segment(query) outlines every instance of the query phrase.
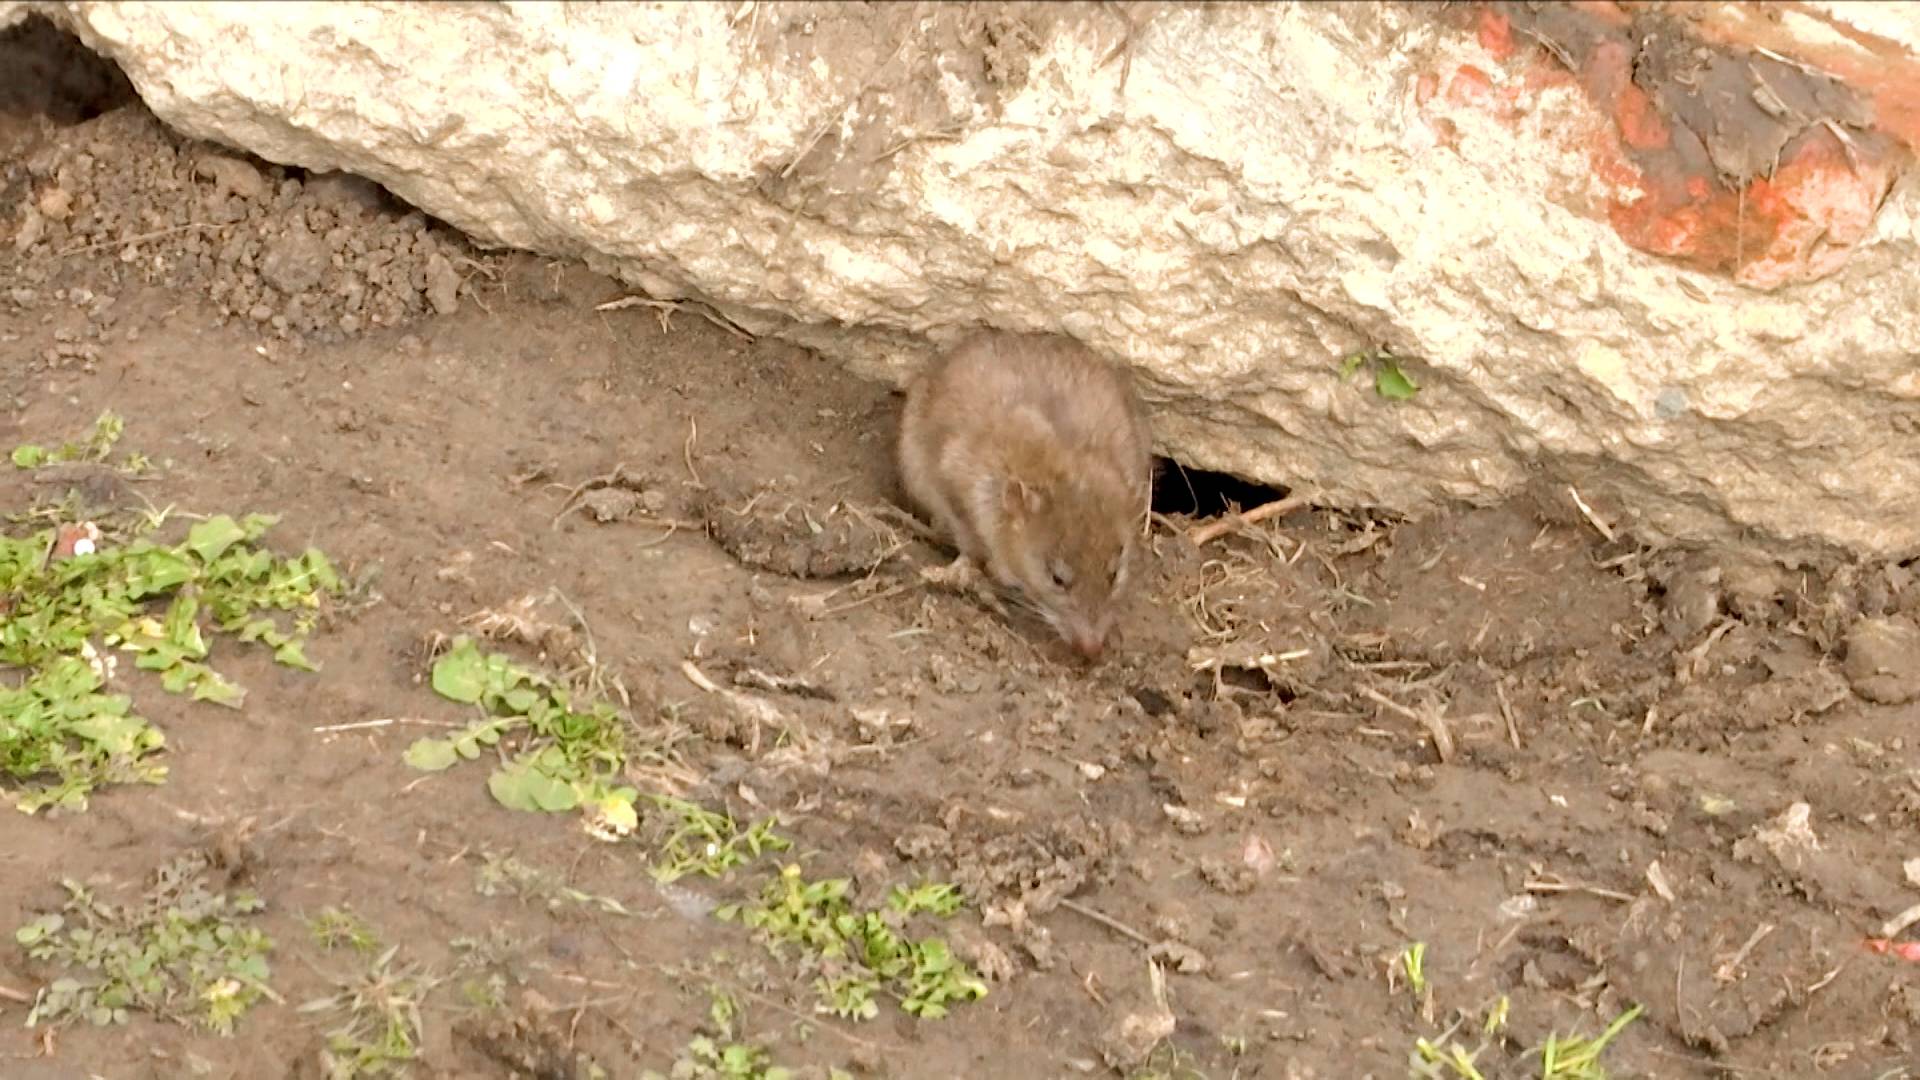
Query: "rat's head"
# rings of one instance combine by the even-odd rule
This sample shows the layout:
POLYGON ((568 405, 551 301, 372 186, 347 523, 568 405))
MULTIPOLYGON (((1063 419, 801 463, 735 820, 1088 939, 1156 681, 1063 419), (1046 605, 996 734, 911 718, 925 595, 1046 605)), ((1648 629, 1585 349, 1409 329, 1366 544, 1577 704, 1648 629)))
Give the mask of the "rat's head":
POLYGON ((1073 649, 1087 659, 1098 659, 1106 644, 1120 596, 1128 585, 1134 535, 1139 525, 1134 495, 1123 483, 1100 484, 1083 475, 1039 483, 1009 479, 1001 493, 1001 531, 996 545, 1000 575, 1073 649))

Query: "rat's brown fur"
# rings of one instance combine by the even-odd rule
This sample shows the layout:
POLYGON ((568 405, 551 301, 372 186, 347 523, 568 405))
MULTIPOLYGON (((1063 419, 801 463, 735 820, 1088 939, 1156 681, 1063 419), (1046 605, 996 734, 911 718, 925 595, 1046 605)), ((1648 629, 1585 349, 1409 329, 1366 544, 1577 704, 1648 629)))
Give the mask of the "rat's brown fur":
POLYGON ((1129 375, 1069 338, 986 331, 964 340, 909 385, 896 454, 903 486, 965 558, 981 565, 995 583, 1016 593, 1082 654, 1097 657, 1110 631, 1116 602, 1128 583, 1130 559, 1146 508, 1151 466, 1149 430, 1129 375))

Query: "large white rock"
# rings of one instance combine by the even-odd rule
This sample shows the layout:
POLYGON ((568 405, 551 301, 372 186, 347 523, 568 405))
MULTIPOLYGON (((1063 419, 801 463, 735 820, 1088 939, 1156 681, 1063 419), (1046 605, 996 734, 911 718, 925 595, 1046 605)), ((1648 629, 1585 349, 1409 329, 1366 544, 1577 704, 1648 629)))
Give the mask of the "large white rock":
MULTIPOLYGON (((1135 365, 1153 402, 1160 447, 1188 464, 1321 491, 1329 503, 1417 513, 1449 500, 1491 501, 1542 475, 1577 488, 1603 519, 1653 537, 1836 545, 1889 555, 1920 552, 1920 274, 1914 182, 1904 177, 1825 278, 1762 291, 1634 250, 1608 222, 1607 202, 1633 199, 1632 181, 1596 168, 1592 146, 1619 134, 1585 94, 1418 4, 1171 7, 1127 17, 1119 5, 421 4, 0 3, 0 24, 37 8, 119 63, 155 113, 179 129, 292 165, 360 172, 484 242, 581 257, 655 295, 704 299, 745 327, 807 343, 871 376, 902 377, 930 346, 976 324, 1066 332, 1135 365), (1385 401, 1363 374, 1342 380, 1343 357, 1388 345, 1421 388, 1413 401, 1385 401)), ((1914 28, 1882 15, 1870 27, 1885 34, 1914 28)))

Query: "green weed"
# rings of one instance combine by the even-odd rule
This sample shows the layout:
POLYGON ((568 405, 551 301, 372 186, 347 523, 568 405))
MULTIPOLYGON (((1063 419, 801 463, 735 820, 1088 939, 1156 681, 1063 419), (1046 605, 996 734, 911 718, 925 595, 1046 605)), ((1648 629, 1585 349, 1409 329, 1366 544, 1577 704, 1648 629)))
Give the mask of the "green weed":
POLYGON ((943 918, 956 915, 965 902, 959 887, 950 883, 927 882, 910 889, 896 885, 890 890, 889 907, 903 915, 909 916, 919 912, 927 912, 943 918))
POLYGON ((1606 1080, 1607 1075, 1599 1060, 1608 1044, 1642 1013, 1642 1006, 1635 1005, 1613 1021, 1598 1037, 1592 1038, 1550 1036, 1540 1050, 1541 1064, 1540 1080, 1606 1080))
POLYGON ((636 789, 615 785, 622 775, 627 752, 624 721, 611 704, 601 701, 576 705, 571 691, 497 653, 488 656, 463 635, 433 665, 431 680, 434 690, 447 699, 478 706, 484 716, 450 739, 418 739, 404 755, 409 766, 425 771, 441 771, 509 741, 517 743, 515 754, 493 770, 487 785, 498 803, 517 810, 559 812, 583 809, 594 815, 602 826, 616 835, 625 835, 637 824, 636 789))
MULTIPOLYGON (((11 461, 17 468, 30 469, 53 463, 81 461, 105 462, 124 431, 124 420, 110 410, 100 413, 90 434, 83 442, 69 442, 51 450, 38 445, 28 444, 15 447, 10 454, 11 461)), ((140 455, 129 455, 126 466, 132 472, 145 467, 146 459, 140 455)))
POLYGON ((730 815, 707 810, 695 803, 665 795, 648 794, 648 801, 673 816, 678 825, 662 845, 662 852, 652 870, 658 880, 671 882, 692 872, 715 879, 769 851, 788 851, 792 843, 773 832, 774 821, 770 817, 742 832, 730 815))
POLYGON ((1425 942, 1415 942, 1402 952, 1399 958, 1410 991, 1417 999, 1426 996, 1427 984, 1424 971, 1425 942))
POLYGON ((369 955, 379 950, 380 944, 370 928, 351 910, 328 906, 307 922, 315 944, 327 950, 349 947, 360 954, 369 955))
POLYGON ((883 993, 897 998, 903 1011, 920 1018, 944 1017, 949 1003, 976 1000, 986 995, 986 984, 938 938, 911 940, 897 929, 913 911, 946 907, 949 915, 958 905, 948 905, 946 887, 894 890, 884 911, 856 911, 846 899, 851 884, 847 878, 807 882, 798 865, 788 865, 765 887, 760 902, 722 907, 715 914, 724 920, 736 919, 755 931, 776 957, 789 947, 799 949, 809 964, 822 972, 815 980, 821 1011, 849 1019, 870 1019, 878 1015, 877 997, 883 993))
POLYGON ((648 1069, 641 1073, 642 1080, 791 1080, 792 1071, 772 1064, 771 1054, 762 1047, 743 1041, 739 1031, 740 1009, 732 997, 721 990, 712 989, 708 1030, 691 1039, 667 1075, 648 1069))
POLYGON ((1347 357, 1340 366, 1340 378, 1344 381, 1350 378, 1364 366, 1371 368, 1376 392, 1380 397, 1392 401, 1411 400, 1421 389, 1400 366, 1399 359, 1384 347, 1361 351, 1347 357))
POLYGON ((269 647, 277 663, 315 671, 303 649, 324 597, 342 586, 329 560, 317 550, 280 558, 256 545, 277 519, 255 513, 238 522, 224 514, 195 524, 181 542, 169 546, 138 538, 53 560, 54 529, 21 538, 0 536, 0 667, 24 671, 20 684, 0 687, 0 774, 23 785, 11 798, 20 810, 31 813, 43 808, 84 809, 89 792, 111 783, 162 783, 167 770, 155 760, 165 743, 162 734, 133 710, 130 697, 104 691, 118 664, 113 649, 133 654, 135 668, 156 673, 164 690, 236 709, 244 703, 245 691, 210 667, 210 632, 269 647))
POLYGON ((569 903, 592 907, 610 914, 632 917, 635 913, 613 898, 589 893, 566 884, 550 873, 528 865, 515 858, 488 853, 483 856, 481 866, 477 872, 476 891, 483 896, 512 895, 531 902, 540 902, 550 910, 556 910, 569 903))
MULTIPOLYGON (((1501 1038, 1512 1005, 1504 994, 1487 1011, 1478 1026, 1480 1039, 1471 1051, 1454 1038, 1470 1018, 1464 1014, 1435 1039, 1418 1038, 1409 1059, 1410 1075, 1417 1080, 1487 1080, 1479 1065, 1480 1058, 1501 1038)), ((1540 1048, 1526 1052, 1525 1057, 1540 1057, 1538 1080, 1607 1080, 1608 1075, 1599 1061, 1609 1043, 1643 1011, 1637 1004, 1615 1019, 1600 1036, 1593 1038, 1549 1036, 1540 1048)))
POLYGON ((302 1004, 299 1013, 332 1013, 338 1018, 335 1026, 327 1032, 321 1059, 327 1080, 342 1080, 403 1074, 417 1055, 421 1029, 420 1003, 437 983, 411 966, 396 963, 399 946, 384 947, 373 930, 353 912, 329 906, 308 923, 317 944, 330 951, 346 948, 369 960, 365 969, 338 983, 337 993, 302 1004))
POLYGON ((515 966, 522 946, 501 924, 490 925, 484 936, 461 936, 451 939, 449 944, 457 956, 455 975, 462 977, 458 989, 460 998, 470 1007, 483 1010, 505 1009, 508 999, 508 971, 515 966))
POLYGON ((15 939, 33 959, 59 964, 82 973, 56 979, 41 990, 28 1017, 28 1025, 62 1024, 82 1019, 98 1025, 123 1023, 134 1009, 199 1024, 222 1035, 231 1035, 236 1020, 263 997, 278 999, 268 985, 270 939, 241 921, 263 909, 262 901, 249 893, 230 897, 208 891, 203 879, 209 862, 202 856, 189 856, 161 867, 155 886, 139 906, 123 907, 107 904, 78 882, 62 882, 70 896, 61 911, 41 915, 16 930, 15 939))
POLYGON ((12 797, 16 807, 29 814, 49 805, 81 810, 92 790, 113 783, 162 783, 168 770, 153 759, 164 744, 164 735, 132 711, 128 696, 102 693, 104 679, 88 657, 58 656, 30 673, 21 687, 0 687, 0 775, 33 781, 34 785, 12 797))
MULTIPOLYGON (((504 758, 489 775, 488 785, 497 802, 512 809, 553 812, 584 810, 596 834, 615 839, 629 836, 638 825, 640 791, 622 783, 631 752, 626 719, 609 701, 581 699, 574 691, 500 653, 485 654, 473 640, 462 635, 434 663, 430 679, 435 692, 450 700, 476 706, 483 715, 452 737, 418 739, 406 750, 405 761, 418 770, 438 773, 490 751, 504 758)), ((715 879, 769 851, 788 851, 791 843, 775 833, 772 818, 741 829, 731 817, 668 794, 646 794, 645 800, 664 814, 665 834, 652 872, 666 883, 694 873, 715 879)))

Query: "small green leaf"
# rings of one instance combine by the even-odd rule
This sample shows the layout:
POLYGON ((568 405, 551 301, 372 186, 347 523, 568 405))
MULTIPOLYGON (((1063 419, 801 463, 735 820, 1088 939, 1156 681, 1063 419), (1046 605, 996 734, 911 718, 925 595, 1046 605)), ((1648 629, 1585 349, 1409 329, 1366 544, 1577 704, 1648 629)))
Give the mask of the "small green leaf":
POLYGON ((23 946, 30 946, 59 931, 64 924, 64 918, 58 914, 46 914, 18 928, 15 934, 16 942, 23 946))
POLYGON ((1349 379, 1366 361, 1367 355, 1364 351, 1347 357, 1342 363, 1339 369, 1339 376, 1342 381, 1349 379))
POLYGON ((546 773, 528 759, 520 759, 498 770, 489 778, 489 790, 502 805, 518 810, 557 812, 574 809, 578 804, 578 796, 573 786, 546 773))
POLYGON ((423 738, 414 742, 405 753, 404 760, 410 766, 421 771, 436 772, 449 768, 460 759, 451 740, 423 738))
POLYGON ((1400 368, 1392 358, 1383 357, 1380 361, 1375 373, 1375 384, 1377 393, 1382 397, 1391 400, 1408 400, 1414 397, 1419 388, 1400 368))
POLYGON ((279 515, 259 513, 249 513, 240 523, 245 538, 250 541, 257 540, 280 520, 279 515))
MULTIPOLYGON (((186 657, 183 651, 169 643, 158 639, 146 639, 136 642, 139 652, 134 664, 138 669, 168 672, 178 670, 184 673, 179 678, 190 678, 193 672, 183 665, 186 657)), ((187 683, 163 683, 169 692, 183 692, 187 683)))
POLYGON ((220 515, 196 524, 190 531, 185 545, 200 558, 203 564, 211 564, 236 543, 246 539, 245 531, 229 515, 220 515))
POLYGON ((103 712, 86 719, 74 722, 71 726, 72 733, 90 741, 112 756, 123 757, 131 755, 147 741, 147 736, 159 734, 138 718, 103 712))
POLYGON ((451 649, 434 664, 431 680, 433 689, 442 696, 460 703, 478 703, 487 685, 486 660, 470 639, 460 638, 451 649))
POLYGON ((521 767, 509 766, 497 770, 489 776, 488 790, 500 804, 512 810, 533 811, 538 810, 538 805, 524 787, 527 770, 521 767))
POLYGON ((460 757, 470 760, 477 758, 482 745, 492 745, 498 740, 497 731, 489 726, 469 730, 453 739, 453 746, 460 757))
POLYGON ((176 654, 196 659, 205 658, 207 647, 197 622, 199 603, 190 590, 184 590, 177 594, 169 608, 163 624, 163 632, 166 644, 171 646, 176 654))
POLYGON ((120 437, 124 429, 124 420, 110 410, 102 412, 96 420, 94 430, 89 443, 92 456, 96 460, 104 460, 120 437))
POLYGON ((236 710, 242 707, 246 693, 244 689, 230 682, 213 670, 202 667, 200 677, 196 680, 191 700, 204 701, 236 710))
POLYGON ((127 600, 137 600, 170 590, 194 578, 195 571, 188 561, 171 551, 153 548, 130 552, 125 562, 126 572, 127 600))
POLYGON ((184 693, 193 685, 196 677, 195 665, 183 664, 175 664, 164 668, 161 679, 163 689, 170 693, 184 693))
POLYGON ((530 772, 527 784, 527 789, 541 810, 552 812, 561 812, 574 809, 579 803, 578 795, 573 785, 540 772, 530 772))
POLYGON ((329 559, 318 549, 309 548, 301 558, 306 572, 317 589, 330 592, 338 591, 341 586, 340 577, 329 559))
POLYGON ((11 461, 17 468, 28 469, 35 468, 45 463, 49 456, 47 451, 41 446, 28 444, 16 447, 11 454, 11 461))
POLYGON ((320 669, 304 655, 300 640, 288 640, 274 651, 274 659, 282 665, 316 673, 320 669))

